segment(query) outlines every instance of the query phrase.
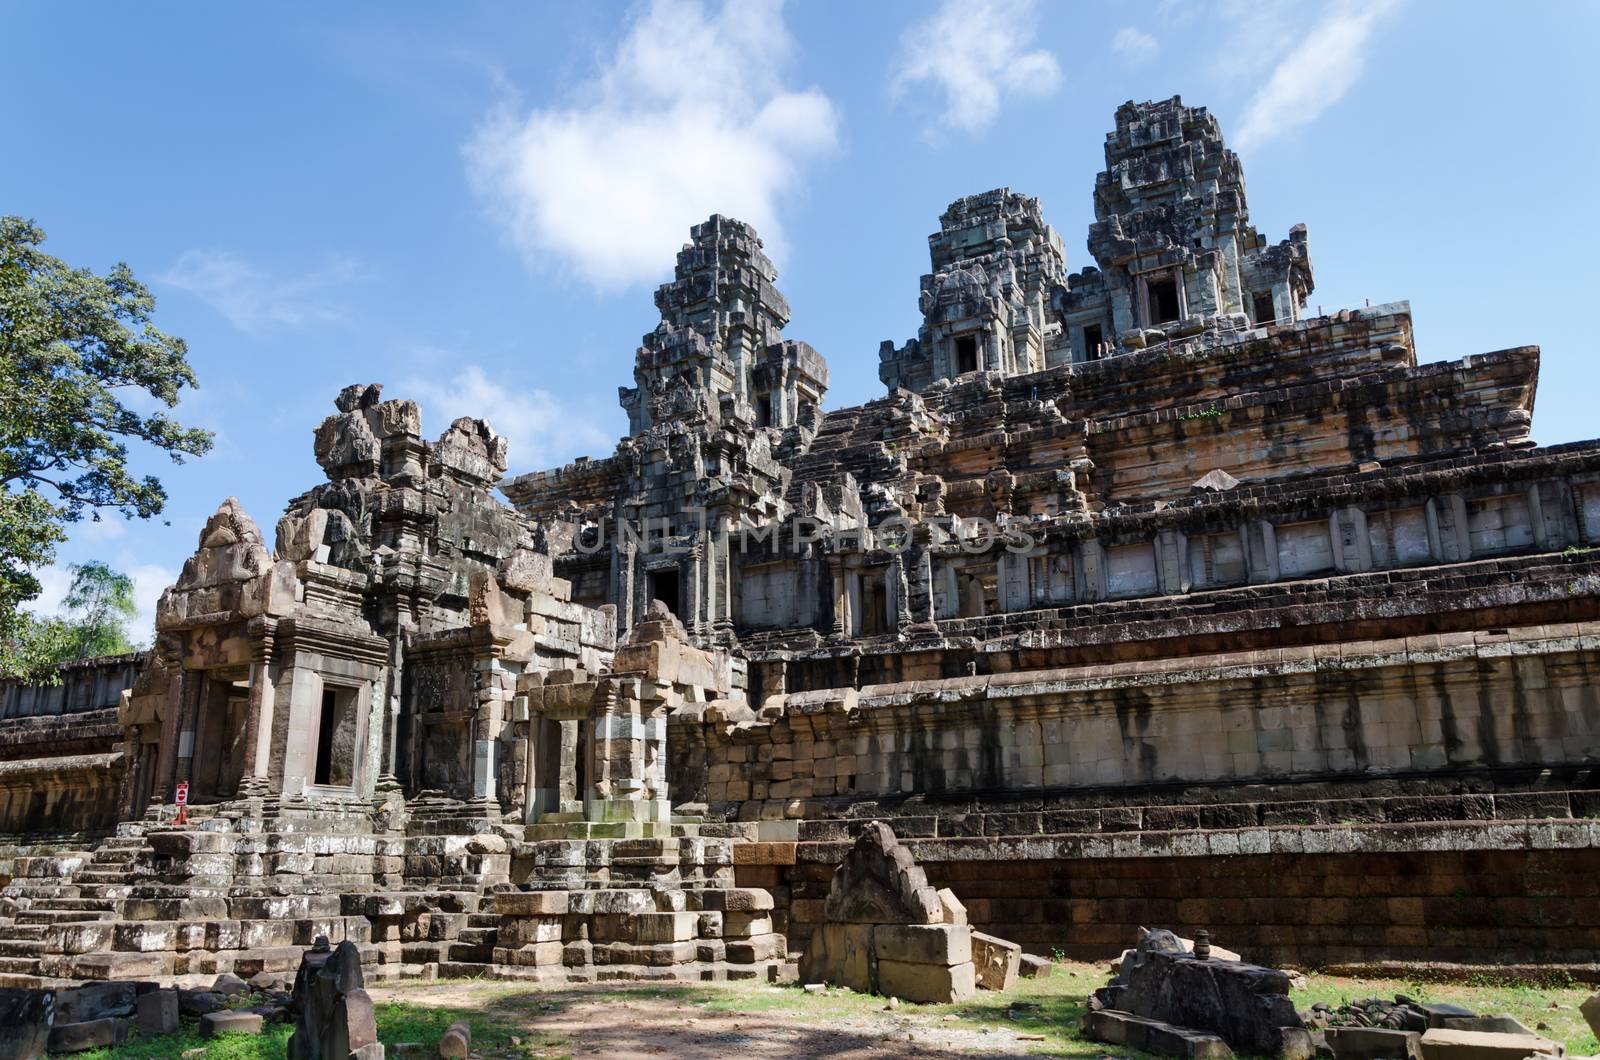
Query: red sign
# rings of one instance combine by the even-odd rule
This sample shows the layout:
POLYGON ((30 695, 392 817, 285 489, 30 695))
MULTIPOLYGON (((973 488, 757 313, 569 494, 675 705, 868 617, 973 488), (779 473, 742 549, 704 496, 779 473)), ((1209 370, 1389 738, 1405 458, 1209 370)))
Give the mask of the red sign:
POLYGON ((183 781, 176 784, 175 795, 175 804, 179 806, 186 806, 188 801, 189 785, 187 781, 183 781))

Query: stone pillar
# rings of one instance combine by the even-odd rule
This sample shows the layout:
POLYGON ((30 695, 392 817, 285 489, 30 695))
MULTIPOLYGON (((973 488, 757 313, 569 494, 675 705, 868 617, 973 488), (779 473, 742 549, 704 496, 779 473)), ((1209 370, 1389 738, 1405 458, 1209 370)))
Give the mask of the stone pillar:
POLYGON ((387 677, 386 700, 383 722, 384 726, 380 770, 376 787, 379 792, 399 791, 401 787, 397 771, 398 729, 402 704, 402 685, 404 669, 404 634, 397 633, 391 637, 390 665, 387 677))
POLYGON ((190 780, 192 772, 197 721, 206 682, 203 671, 189 671, 184 674, 181 708, 179 719, 174 784, 190 780))
POLYGON ((850 632, 850 616, 848 598, 845 588, 845 574, 840 558, 834 557, 829 560, 833 591, 833 610, 832 635, 836 637, 847 637, 850 632))
POLYGON ((275 699, 272 666, 276 632, 274 626, 266 625, 254 642, 249 682, 249 701, 244 739, 246 760, 244 777, 238 793, 246 797, 259 797, 268 793, 273 714, 275 699))

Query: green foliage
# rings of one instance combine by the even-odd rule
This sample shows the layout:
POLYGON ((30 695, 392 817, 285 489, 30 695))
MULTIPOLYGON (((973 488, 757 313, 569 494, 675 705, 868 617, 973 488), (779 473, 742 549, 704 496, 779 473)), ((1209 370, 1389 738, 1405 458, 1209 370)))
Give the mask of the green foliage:
POLYGON ((135 649, 128 636, 127 625, 137 614, 133 579, 97 560, 69 567, 74 579, 64 601, 68 616, 65 621, 71 640, 71 659, 86 659, 100 656, 122 654, 135 649))
POLYGON ((1210 418, 1219 418, 1223 415, 1223 411, 1213 406, 1196 412, 1182 415, 1177 418, 1181 421, 1189 421, 1210 418))
POLYGON ((174 462, 209 451, 213 440, 208 432, 181 426, 162 411, 177 406, 183 388, 196 386, 183 341, 153 327, 154 298, 123 263, 102 276, 72 267, 40 250, 45 234, 28 220, 0 217, 0 675, 38 677, 40 660, 49 656, 36 641, 51 637, 20 609, 41 590, 34 571, 51 561, 69 523, 88 517, 152 518, 163 510, 167 495, 156 477, 135 475, 129 468, 129 443, 167 454, 174 462), (160 408, 148 414, 131 409, 124 399, 160 408))

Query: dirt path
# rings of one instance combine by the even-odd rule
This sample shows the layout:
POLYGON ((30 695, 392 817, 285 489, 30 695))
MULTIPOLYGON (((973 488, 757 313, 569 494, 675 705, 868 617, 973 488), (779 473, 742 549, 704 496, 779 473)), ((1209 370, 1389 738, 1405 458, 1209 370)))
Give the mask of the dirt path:
POLYGON ((796 1011, 751 987, 708 984, 676 992, 608 986, 544 989, 455 981, 370 989, 375 1001, 396 1000, 485 1014, 497 1021, 522 1027, 546 1044, 532 1049, 527 1043, 505 1050, 483 1051, 482 1056, 562 1056, 624 1060, 661 1056, 790 1060, 919 1057, 1025 1056, 1034 1042, 1018 1030, 1004 1025, 973 1029, 936 1014, 919 1014, 912 1005, 883 1010, 881 998, 847 1003, 849 1010, 826 1015, 796 1011))

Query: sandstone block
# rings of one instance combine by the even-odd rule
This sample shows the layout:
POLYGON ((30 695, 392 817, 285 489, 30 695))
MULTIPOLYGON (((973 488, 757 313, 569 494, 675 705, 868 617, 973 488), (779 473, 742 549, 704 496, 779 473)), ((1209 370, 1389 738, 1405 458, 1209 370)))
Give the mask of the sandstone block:
POLYGON ((148 992, 138 998, 136 1024, 141 1035, 146 1036, 175 1033, 179 1026, 179 1003, 177 990, 161 989, 148 992))
POLYGON ((942 912, 942 923, 964 925, 968 923, 967 911, 965 906, 950 888, 941 888, 937 892, 942 912))
POLYGON ((504 916, 554 916, 565 915, 569 909, 568 891, 529 891, 523 892, 507 891, 496 893, 493 898, 494 911, 504 916))
POLYGON ((1535 1054, 1558 1055, 1560 1050, 1556 1043, 1537 1035, 1509 1034, 1491 1032, 1436 1029, 1425 1031, 1420 1040, 1422 1060, 1522 1060, 1535 1054))
POLYGON ((0 1055, 29 1060, 43 1055, 50 1039, 54 999, 49 991, 18 988, 0 988, 0 1055))
POLYGON ((874 951, 880 960, 948 966, 971 962, 973 953, 972 932, 964 925, 927 924, 885 924, 877 926, 873 938, 874 951))
POLYGON ((975 970, 971 961, 950 966, 885 959, 880 957, 877 964, 879 992, 885 995, 919 1003, 948 1003, 969 998, 976 992, 975 970))
POLYGON ((873 986, 871 972, 873 926, 867 925, 829 923, 818 926, 809 940, 800 963, 799 976, 802 982, 833 984, 863 993, 870 992, 873 986))
POLYGON ((997 991, 1009 989, 1015 985, 1020 970, 1021 950, 1020 945, 980 932, 971 932, 972 961, 976 969, 976 979, 978 988, 997 991))
POLYGON ((82 1052, 97 1048, 108 1048, 121 1044, 127 1036, 130 1021, 119 1017, 108 1017, 93 1020, 71 1023, 58 1023, 53 1026, 49 1036, 48 1051, 53 1054, 82 1052))
POLYGON ((1232 1060, 1234 1053, 1221 1038, 1215 1035, 1188 1029, 1118 1011, 1106 1009, 1091 1011, 1084 1018, 1083 1029, 1085 1036, 1093 1040, 1187 1060, 1232 1060))
POLYGON ((1593 994, 1581 1004, 1580 1010, 1594 1034, 1600 1039, 1600 993, 1593 994))
POLYGON ((1327 1044, 1332 1049, 1337 1060, 1421 1060, 1420 1032, 1367 1027, 1328 1027, 1324 1033, 1327 1044))
POLYGON ((1049 959, 1031 954, 1021 954, 1019 961, 1019 976, 1026 978, 1045 978, 1053 975, 1054 965, 1049 959))
POLYGON ((455 1060, 463 1060, 469 1056, 471 1051, 471 1028, 466 1022, 457 1022, 447 1029, 439 1044, 438 1055, 442 1058, 455 1058, 455 1060))
POLYGON ((636 939, 642 943, 664 943, 690 940, 698 936, 698 914, 686 912, 656 912, 641 914, 635 918, 636 939))
POLYGON ((253 1012, 224 1010, 207 1014, 201 1017, 199 1028, 202 1037, 208 1039, 228 1034, 260 1035, 264 1021, 261 1014, 253 1012))

